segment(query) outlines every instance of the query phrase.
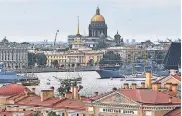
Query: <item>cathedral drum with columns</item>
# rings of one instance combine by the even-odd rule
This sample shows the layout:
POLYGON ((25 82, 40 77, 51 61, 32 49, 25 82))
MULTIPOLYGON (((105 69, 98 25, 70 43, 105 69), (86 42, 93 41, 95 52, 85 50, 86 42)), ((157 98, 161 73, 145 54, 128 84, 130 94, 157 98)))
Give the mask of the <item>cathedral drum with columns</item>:
POLYGON ((104 17, 100 14, 100 10, 97 6, 96 13, 92 18, 91 20, 91 24, 89 24, 89 37, 101 37, 99 36, 103 33, 107 38, 107 23, 106 25, 104 17))
MULTIPOLYGON (((108 37, 107 27, 108 29, 106 22, 105 23, 105 18, 101 15, 99 7, 97 7, 95 15, 92 17, 88 28, 89 35, 82 35, 80 34, 79 38, 81 38, 83 42, 83 45, 87 47, 91 47, 91 48, 96 46, 96 45, 99 41, 101 39, 105 39, 108 44, 111 44, 115 42, 115 39, 109 36, 108 37)), ((73 44, 76 37, 78 37, 78 34, 74 35, 68 35, 68 42, 71 46, 73 44)))

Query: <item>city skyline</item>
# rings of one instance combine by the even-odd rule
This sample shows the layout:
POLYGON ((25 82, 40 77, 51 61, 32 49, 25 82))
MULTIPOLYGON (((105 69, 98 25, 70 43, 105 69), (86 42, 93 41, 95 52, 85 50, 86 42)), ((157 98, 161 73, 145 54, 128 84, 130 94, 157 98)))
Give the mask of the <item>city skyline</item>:
POLYGON ((80 34, 84 35, 88 35, 88 26, 92 17, 95 13, 96 7, 99 6, 101 13, 104 17, 108 26, 108 35, 112 37, 115 35, 118 29, 120 35, 125 39, 136 39, 136 41, 142 41, 149 40, 156 41, 159 39, 165 40, 167 38, 171 39, 175 39, 180 38, 180 0, 173 1, 169 0, 164 1, 162 0, 97 0, 76 0, 78 1, 70 0, 0 0, 0 13, 2 17, 0 19, 0 40, 6 36, 9 41, 14 41, 21 42, 25 41, 30 42, 47 40, 50 41, 54 41, 56 30, 59 30, 57 41, 67 42, 67 36, 71 34, 76 34, 77 16, 81 17, 80 18, 80 34))

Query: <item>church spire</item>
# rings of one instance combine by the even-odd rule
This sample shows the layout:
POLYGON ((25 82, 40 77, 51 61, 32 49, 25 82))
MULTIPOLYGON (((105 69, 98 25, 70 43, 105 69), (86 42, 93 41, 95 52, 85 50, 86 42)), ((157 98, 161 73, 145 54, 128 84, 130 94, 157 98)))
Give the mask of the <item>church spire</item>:
POLYGON ((79 32, 79 17, 78 15, 78 20, 77 31, 77 35, 81 34, 79 32))
POLYGON ((96 14, 96 15, 100 15, 100 10, 98 6, 97 5, 96 14))

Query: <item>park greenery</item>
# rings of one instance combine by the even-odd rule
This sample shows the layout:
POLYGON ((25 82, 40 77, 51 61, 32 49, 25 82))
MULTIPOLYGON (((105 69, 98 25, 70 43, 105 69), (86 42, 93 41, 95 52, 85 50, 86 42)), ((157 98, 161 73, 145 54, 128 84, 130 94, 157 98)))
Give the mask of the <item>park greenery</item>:
POLYGON ((34 53, 28 53, 28 66, 35 66, 35 64, 36 62, 38 66, 45 66, 47 62, 47 58, 45 54, 41 53, 36 54, 34 53))
POLYGON ((40 116, 40 114, 38 112, 34 114, 30 114, 30 116, 40 116))
MULTIPOLYGON (((77 80, 73 81, 72 81, 68 79, 63 80, 56 78, 60 83, 60 86, 57 90, 59 94, 59 96, 65 96, 66 91, 67 92, 70 92, 72 86, 77 86, 78 85, 78 81, 77 80)), ((80 85, 79 85, 79 90, 77 91, 79 91, 84 87, 80 85)))

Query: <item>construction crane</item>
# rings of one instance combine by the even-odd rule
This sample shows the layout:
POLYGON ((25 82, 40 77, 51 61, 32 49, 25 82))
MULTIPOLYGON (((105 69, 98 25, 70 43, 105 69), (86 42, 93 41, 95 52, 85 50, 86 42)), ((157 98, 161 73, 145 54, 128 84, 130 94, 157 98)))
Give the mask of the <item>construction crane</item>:
POLYGON ((54 47, 56 45, 56 41, 57 35, 59 31, 58 29, 56 32, 54 43, 54 47))

